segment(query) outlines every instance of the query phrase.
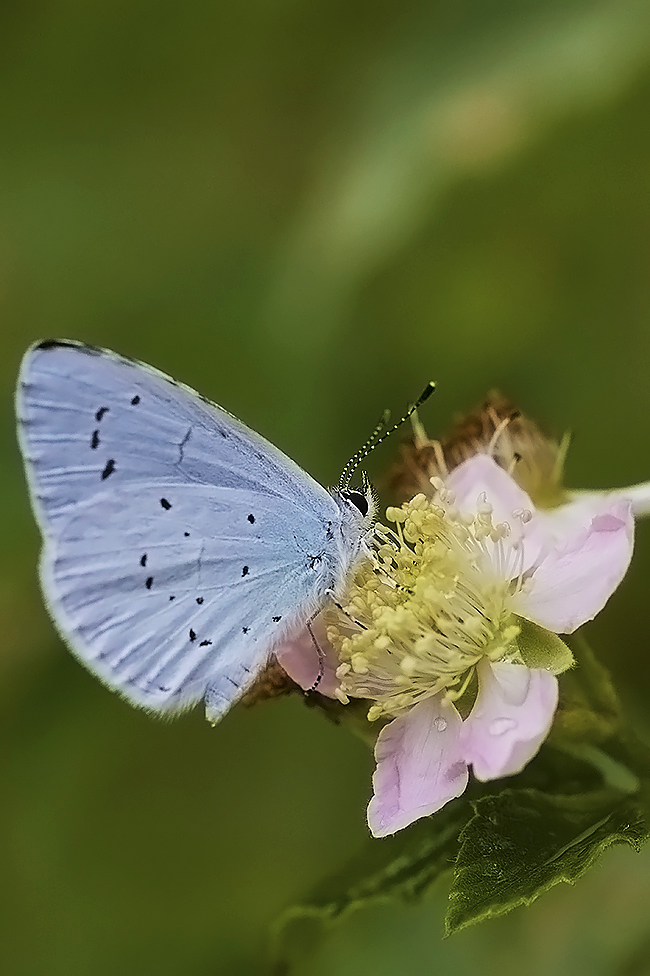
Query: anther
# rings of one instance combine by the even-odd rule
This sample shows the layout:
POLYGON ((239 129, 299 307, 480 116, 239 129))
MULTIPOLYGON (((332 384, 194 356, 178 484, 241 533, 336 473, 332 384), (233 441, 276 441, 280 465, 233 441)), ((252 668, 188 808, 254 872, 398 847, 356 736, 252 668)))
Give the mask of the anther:
POLYGON ((493 507, 489 503, 487 499, 487 494, 484 492, 479 495, 477 502, 477 511, 479 515, 484 516, 491 515, 493 511, 493 507))

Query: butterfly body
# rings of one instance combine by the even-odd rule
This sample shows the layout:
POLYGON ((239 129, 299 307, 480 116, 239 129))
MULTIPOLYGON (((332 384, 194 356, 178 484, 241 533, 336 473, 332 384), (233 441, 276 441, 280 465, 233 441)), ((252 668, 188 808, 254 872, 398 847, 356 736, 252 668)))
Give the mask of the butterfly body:
POLYGON ((40 578, 46 601, 61 635, 90 670, 133 703, 156 712, 176 712, 205 699, 207 716, 214 722, 244 693, 281 641, 306 623, 332 596, 339 597, 356 562, 367 554, 372 534, 372 504, 369 496, 365 514, 353 492, 328 492, 286 456, 231 415, 158 371, 108 352, 68 341, 53 341, 31 347, 22 364, 17 399, 19 434, 34 510, 44 536, 40 578))

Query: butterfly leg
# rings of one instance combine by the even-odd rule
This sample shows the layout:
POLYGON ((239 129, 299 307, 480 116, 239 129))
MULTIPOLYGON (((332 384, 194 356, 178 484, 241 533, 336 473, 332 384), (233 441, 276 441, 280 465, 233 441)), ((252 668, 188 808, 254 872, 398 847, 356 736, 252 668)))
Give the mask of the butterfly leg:
POLYGON ((341 604, 336 598, 334 591, 330 589, 331 590, 326 591, 326 596, 329 597, 333 604, 351 621, 360 628, 364 630, 368 629, 363 623, 351 615, 341 604))
POLYGON ((306 690, 310 692, 316 691, 324 675, 324 656, 321 648, 316 638, 312 629, 311 622, 317 614, 307 622, 307 628, 318 655, 319 665, 318 673, 312 685, 306 690))

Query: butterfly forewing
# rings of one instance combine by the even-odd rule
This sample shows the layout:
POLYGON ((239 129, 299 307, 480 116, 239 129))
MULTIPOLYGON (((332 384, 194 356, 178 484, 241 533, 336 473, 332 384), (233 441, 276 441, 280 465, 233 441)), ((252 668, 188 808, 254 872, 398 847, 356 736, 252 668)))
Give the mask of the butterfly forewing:
POLYGON ((103 680, 133 702, 153 710, 178 710, 205 698, 210 718, 217 719, 253 680, 282 636, 302 623, 322 604, 324 594, 342 573, 333 539, 341 512, 331 496, 295 464, 224 411, 151 369, 83 346, 47 344, 28 352, 21 373, 18 408, 22 445, 35 506, 46 540, 42 560, 42 582, 52 615, 76 654, 103 680))
POLYGON ((194 482, 237 488, 250 488, 260 493, 278 495, 312 512, 315 504, 326 512, 336 510, 330 495, 295 463, 224 410, 152 368, 105 351, 74 343, 44 343, 27 352, 19 380, 17 408, 21 443, 38 512, 44 517, 44 529, 51 529, 68 510, 98 492, 103 486, 127 485, 159 479, 183 484, 194 482))

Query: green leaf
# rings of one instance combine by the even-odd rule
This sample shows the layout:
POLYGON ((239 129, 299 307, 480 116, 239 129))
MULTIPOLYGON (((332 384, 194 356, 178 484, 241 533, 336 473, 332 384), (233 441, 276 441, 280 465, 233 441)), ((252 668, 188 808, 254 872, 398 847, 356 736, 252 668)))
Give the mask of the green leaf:
POLYGON ((524 618, 519 617, 517 622, 521 629, 516 642, 525 664, 531 668, 546 669, 557 675, 573 667, 575 663, 574 657, 569 647, 563 642, 559 636, 524 618))
POLYGON ((520 905, 529 904, 542 893, 561 881, 574 883, 608 847, 618 843, 627 843, 637 851, 650 834, 647 815, 638 797, 630 797, 611 790, 576 796, 548 795, 536 790, 505 789, 499 795, 484 797, 475 803, 475 815, 463 830, 446 919, 446 931, 450 934, 478 921, 505 913, 520 905))

